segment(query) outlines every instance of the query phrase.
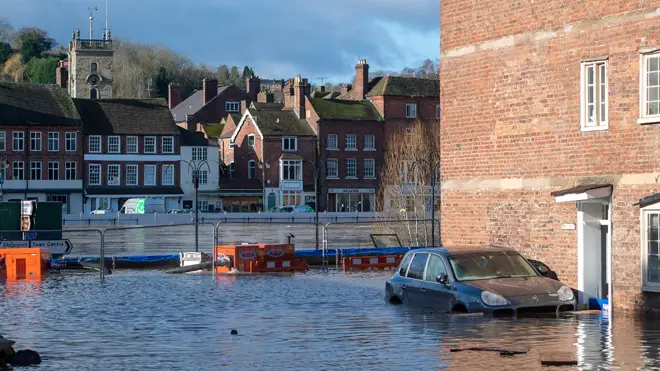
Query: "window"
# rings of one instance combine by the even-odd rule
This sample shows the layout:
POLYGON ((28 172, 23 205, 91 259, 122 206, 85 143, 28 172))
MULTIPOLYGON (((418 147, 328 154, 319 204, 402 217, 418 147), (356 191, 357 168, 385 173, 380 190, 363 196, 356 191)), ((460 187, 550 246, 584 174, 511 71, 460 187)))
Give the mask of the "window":
POLYGON ((58 152, 59 150, 59 133, 55 132, 49 132, 48 135, 48 151, 51 152, 58 152))
POLYGON ((97 63, 92 62, 90 66, 91 67, 90 70, 91 68, 91 73, 97 73, 97 63))
POLYGON ((255 177, 256 164, 254 160, 250 160, 249 162, 248 160, 248 179, 254 179, 255 177))
POLYGON ((171 165, 162 165, 162 185, 174 185, 174 172, 175 170, 174 165, 169 164, 171 165))
POLYGON ((90 99, 92 99, 93 100, 98 98, 98 93, 97 89, 93 88, 90 91, 90 99))
POLYGON ((607 69, 605 60, 596 62, 582 63, 581 70, 581 85, 582 89, 581 98, 581 130, 585 131, 596 130, 604 130, 608 128, 607 87, 607 69))
POLYGON ((59 162, 48 162, 48 180, 59 180, 59 162))
POLYGON ((75 152, 77 149, 77 134, 73 132, 69 132, 65 133, 65 151, 70 152, 75 152))
POLYGON ((247 143, 249 147, 254 147, 255 143, 255 135, 253 134, 251 134, 247 136, 247 143))
POLYGON ((74 161, 69 161, 65 162, 65 180, 76 180, 76 162, 74 161))
POLYGON ((298 160, 281 160, 282 163, 281 172, 282 170, 281 177, 282 180, 302 180, 302 161, 298 160))
POLYGON ((138 185, 138 165, 126 165, 126 185, 138 185))
POLYGON ((364 178, 375 178, 375 160, 373 159, 365 159, 364 162, 364 178))
POLYGON ((371 134, 367 134, 369 135, 365 135, 364 151, 365 150, 374 150, 376 149, 375 144, 375 135, 371 134))
POLYGON ((162 140, 162 153, 167 153, 171 154, 174 153, 174 137, 169 136, 167 137, 163 137, 162 140))
POLYGON ((6 151, 6 134, 4 131, 0 131, 0 152, 2 152, 6 151))
POLYGON ((41 132, 30 132, 30 151, 36 152, 40 152, 42 149, 41 141, 42 137, 41 132))
POLYGON ((640 66, 640 116, 639 123, 649 123, 660 122, 660 53, 642 54, 640 66))
POLYGON ((67 195, 53 194, 48 194, 47 197, 47 201, 50 202, 58 202, 62 203, 62 211, 63 215, 68 213, 68 208, 67 195))
POLYGON ((197 207, 199 211, 208 211, 209 207, 209 201, 207 200, 198 200, 198 204, 197 207))
POLYGON ((438 256, 434 254, 430 254, 428 261, 429 260, 424 279, 426 281, 434 282, 438 283, 437 278, 441 275, 447 275, 446 267, 442 259, 438 256))
POLYGON ((198 175, 199 180, 199 184, 207 184, 208 182, 208 171, 206 170, 200 170, 199 172, 196 170, 193 171, 193 176, 198 175))
POLYGON ((31 161, 30 164, 30 180, 42 180, 42 165, 41 161, 31 161))
POLYGON ((423 280, 424 278, 424 273, 429 253, 415 253, 407 273, 407 277, 409 278, 423 280))
POLYGON ((89 166, 88 183, 90 185, 100 185, 101 183, 101 165, 99 164, 90 164, 89 166))
POLYGON ((416 112, 417 105, 413 103, 414 104, 406 104, 406 118, 415 118, 417 117, 416 112))
POLYGON ((96 136, 90 136, 89 139, 89 152, 92 153, 101 153, 101 136, 100 136, 94 135, 96 136))
POLYGON ((282 140, 282 150, 284 151, 293 152, 297 151, 297 137, 283 137, 282 140))
POLYGON ((136 136, 129 136, 127 137, 126 138, 126 152, 129 153, 138 153, 138 137, 136 136))
POLYGON ((207 148, 205 147, 193 147, 192 150, 192 160, 195 161, 204 161, 208 160, 208 155, 207 148))
POLYGON ((118 136, 109 136, 108 139, 108 153, 119 153, 121 152, 120 147, 120 137, 118 136))
POLYGON ((19 152, 24 150, 24 133, 22 132, 12 132, 12 136, 13 140, 12 148, 14 152, 19 152))
POLYGON ((283 191, 282 194, 282 206, 296 206, 302 204, 302 193, 298 191, 283 191))
POLYGON ((436 119, 440 120, 440 115, 441 111, 440 109, 440 105, 438 105, 440 104, 436 105, 436 119))
POLYGON ((156 153, 156 137, 150 136, 148 136, 144 138, 144 153, 147 153, 152 154, 156 153))
POLYGON ((350 159, 346 159, 346 178, 357 178, 357 172, 356 159, 352 158, 353 159, 349 158, 350 159))
POLYGON ((345 150, 356 150, 357 148, 356 135, 352 134, 346 134, 345 139, 345 150))
POLYGON ((338 160, 336 159, 328 159, 326 163, 327 177, 330 178, 337 178, 338 176, 338 160))
POLYGON ((16 161, 12 162, 12 179, 15 180, 25 180, 24 168, 24 164, 23 161, 16 161))
POLYGON ((156 185, 156 165, 145 165, 144 168, 144 185, 147 186, 152 186, 156 185))
POLYGON ((338 148, 338 138, 337 134, 328 134, 326 137, 326 149, 331 150, 337 150, 338 148))
POLYGON ((225 110, 228 112, 239 112, 240 110, 240 102, 231 102, 229 101, 225 103, 225 110))
POLYGON ((121 184, 120 177, 120 165, 116 164, 111 164, 107 166, 108 172, 107 186, 108 185, 119 185, 121 184))
POLYGON ((234 178, 234 162, 231 162, 229 165, 229 178, 232 179, 234 178))
POLYGON ((404 276, 405 277, 409 266, 411 261, 414 254, 409 254, 404 257, 398 269, 398 272, 400 276, 404 276))
POLYGON ((410 183, 414 181, 413 171, 412 166, 413 168, 413 162, 411 161, 401 161, 400 168, 401 183, 410 183))

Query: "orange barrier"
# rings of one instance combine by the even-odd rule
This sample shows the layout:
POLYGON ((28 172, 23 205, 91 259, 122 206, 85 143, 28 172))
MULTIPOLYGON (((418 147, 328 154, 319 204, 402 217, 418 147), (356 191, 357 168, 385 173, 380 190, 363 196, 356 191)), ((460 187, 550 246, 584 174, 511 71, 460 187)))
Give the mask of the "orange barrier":
POLYGON ((309 268, 304 258, 297 258, 293 255, 295 250, 294 245, 284 244, 250 244, 248 245, 240 245, 214 246, 214 259, 218 262, 228 259, 231 261, 231 267, 220 266, 216 266, 216 273, 228 273, 232 272, 232 267, 242 273, 259 273, 286 272, 307 271, 309 268))
POLYGON ((10 281, 29 278, 40 278, 46 275, 48 271, 48 265, 51 259, 51 255, 49 250, 45 248, 10 248, 6 249, 0 249, 0 260, 2 263, 0 266, 0 275, 10 281))
POLYGON ((391 268, 396 268, 399 264, 403 256, 404 255, 384 255, 382 256, 366 256, 344 257, 343 260, 343 267, 344 271, 357 270, 377 270, 391 268))

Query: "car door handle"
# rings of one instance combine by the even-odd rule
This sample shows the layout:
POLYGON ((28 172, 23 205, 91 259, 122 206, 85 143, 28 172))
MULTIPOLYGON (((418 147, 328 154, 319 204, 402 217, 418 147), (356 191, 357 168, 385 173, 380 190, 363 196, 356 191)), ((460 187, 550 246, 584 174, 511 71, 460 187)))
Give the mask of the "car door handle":
POLYGON ((424 288, 420 288, 420 292, 426 292, 426 289, 424 288))
POLYGON ((401 286, 402 290, 403 290, 407 289, 407 285, 403 285, 401 286))

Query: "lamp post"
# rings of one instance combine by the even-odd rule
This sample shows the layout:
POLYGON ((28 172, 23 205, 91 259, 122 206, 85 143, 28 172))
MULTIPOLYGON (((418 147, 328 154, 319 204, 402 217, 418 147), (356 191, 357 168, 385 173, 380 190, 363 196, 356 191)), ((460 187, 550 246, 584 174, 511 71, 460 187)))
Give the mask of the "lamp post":
POLYGON ((312 166, 314 179, 315 206, 315 232, 316 250, 320 249, 319 248, 319 235, 318 231, 319 211, 319 202, 318 184, 320 172, 324 167, 323 163, 319 161, 318 155, 317 154, 315 161, 308 160, 304 161, 308 163, 312 166))
POLYGON ((266 211, 265 205, 266 207, 266 184, 265 173, 265 169, 269 169, 271 165, 269 160, 266 160, 265 164, 264 162, 260 160, 258 164, 259 169, 263 170, 262 171, 262 176, 261 180, 262 184, 262 212, 266 211))
POLYGON ((200 251, 199 250, 198 239, 198 221, 199 217, 198 202, 199 175, 201 170, 205 166, 210 173, 211 169, 208 163, 208 160, 194 160, 190 161, 180 160, 188 165, 190 172, 192 170, 193 184, 195 191, 195 199, 194 203, 195 217, 195 244, 196 252, 200 251))
POLYGON ((414 161, 412 165, 413 170, 417 166, 421 165, 425 166, 427 170, 431 172, 430 178, 431 182, 432 194, 431 210, 432 214, 431 218, 432 222, 432 246, 435 246, 435 188, 438 181, 438 174, 440 167, 440 160, 434 161, 428 161, 424 159, 419 159, 414 161))

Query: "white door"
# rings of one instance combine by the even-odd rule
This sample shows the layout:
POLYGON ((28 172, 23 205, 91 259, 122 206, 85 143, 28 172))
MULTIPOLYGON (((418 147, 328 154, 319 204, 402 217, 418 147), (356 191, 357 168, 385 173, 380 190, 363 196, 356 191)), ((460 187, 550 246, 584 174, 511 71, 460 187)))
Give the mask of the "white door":
POLYGON ((601 200, 600 202, 579 202, 579 213, 580 229, 578 232, 579 246, 578 257, 578 290, 581 292, 580 303, 587 304, 590 298, 604 298, 603 292, 607 289, 604 285, 606 271, 606 253, 604 253, 606 246, 603 246, 602 226, 603 214, 603 204, 601 200))

